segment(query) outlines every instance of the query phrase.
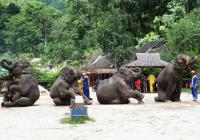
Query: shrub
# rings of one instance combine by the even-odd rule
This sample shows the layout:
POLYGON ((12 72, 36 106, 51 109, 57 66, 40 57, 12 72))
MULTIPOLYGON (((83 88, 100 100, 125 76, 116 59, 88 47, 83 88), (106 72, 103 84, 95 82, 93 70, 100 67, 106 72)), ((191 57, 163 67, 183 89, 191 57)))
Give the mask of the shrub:
POLYGON ((33 70, 33 74, 36 76, 36 80, 37 79, 39 84, 49 90, 50 90, 50 89, 54 82, 58 77, 59 76, 59 72, 44 72, 34 68, 33 70))

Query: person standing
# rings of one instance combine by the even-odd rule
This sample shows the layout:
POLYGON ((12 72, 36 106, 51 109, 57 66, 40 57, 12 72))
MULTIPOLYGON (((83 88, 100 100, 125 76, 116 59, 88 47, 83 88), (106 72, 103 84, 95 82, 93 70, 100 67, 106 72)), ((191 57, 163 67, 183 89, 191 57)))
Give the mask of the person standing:
POLYGON ((197 89, 198 85, 198 76, 197 76, 195 71, 193 70, 192 72, 191 70, 192 80, 190 85, 191 91, 192 89, 193 101, 197 101, 198 97, 198 93, 197 89))
POLYGON ((147 79, 145 75, 142 80, 142 85, 144 94, 145 93, 147 93, 147 79))
POLYGON ((129 88, 133 90, 134 90, 134 81, 130 81, 129 84, 129 88))
POLYGON ((139 78, 136 82, 135 80, 135 90, 137 90, 141 92, 141 86, 142 82, 139 78))
POLYGON ((80 78, 79 80, 78 78, 78 82, 77 80, 79 90, 83 92, 83 74, 80 78))
POLYGON ((87 96, 89 100, 92 100, 92 98, 90 98, 89 85, 89 80, 87 75, 85 72, 83 79, 83 91, 85 95, 86 96, 87 96))
POLYGON ((149 75, 147 80, 149 81, 150 91, 150 93, 153 93, 154 91, 154 85, 156 81, 156 79, 154 75, 152 74, 149 75))

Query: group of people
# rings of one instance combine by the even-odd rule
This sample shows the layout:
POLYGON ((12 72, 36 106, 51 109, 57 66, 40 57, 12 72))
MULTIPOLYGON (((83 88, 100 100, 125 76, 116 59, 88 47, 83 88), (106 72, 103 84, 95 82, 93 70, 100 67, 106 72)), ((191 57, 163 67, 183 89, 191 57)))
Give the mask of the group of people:
MULTIPOLYGON (((131 88, 137 90, 141 92, 143 91, 145 93, 149 92, 147 90, 148 85, 149 85, 149 89, 151 94, 152 93, 154 92, 154 88, 156 83, 156 77, 152 74, 150 74, 146 79, 145 75, 142 79, 138 79, 137 81, 134 81, 134 88, 132 83, 130 84, 131 88), (150 83, 148 84, 146 83, 150 83)), ((198 89, 198 82, 199 84, 198 79, 199 79, 195 71, 193 69, 191 72, 192 78, 189 83, 187 83, 191 89, 193 98, 193 101, 197 101, 198 97, 198 92, 197 87, 198 89)))
POLYGON ((151 73, 148 77, 144 76, 143 77, 142 79, 139 79, 135 81, 130 83, 130 87, 133 89, 137 90, 141 92, 147 93, 149 88, 150 93, 153 93, 155 89, 156 81, 156 77, 152 74, 151 73))
POLYGON ((78 84, 79 90, 83 92, 86 97, 90 100, 92 100, 92 98, 90 96, 89 85, 89 81, 87 73, 83 73, 81 78, 78 80, 78 84))

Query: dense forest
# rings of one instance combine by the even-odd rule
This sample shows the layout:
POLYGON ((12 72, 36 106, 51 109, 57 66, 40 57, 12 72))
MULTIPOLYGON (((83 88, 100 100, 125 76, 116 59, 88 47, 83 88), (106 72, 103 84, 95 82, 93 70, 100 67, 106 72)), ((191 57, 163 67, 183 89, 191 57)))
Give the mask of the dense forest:
POLYGON ((200 0, 54 0, 0 0, 0 59, 7 58, 11 59, 24 58, 42 58, 42 63, 49 65, 56 65, 62 63, 66 63, 73 66, 78 67, 87 59, 87 56, 101 49, 111 60, 115 61, 118 66, 129 60, 136 49, 142 46, 146 43, 158 39, 163 39, 171 50, 170 53, 162 55, 164 59, 169 60, 179 53, 183 53, 193 55, 200 55, 200 0))

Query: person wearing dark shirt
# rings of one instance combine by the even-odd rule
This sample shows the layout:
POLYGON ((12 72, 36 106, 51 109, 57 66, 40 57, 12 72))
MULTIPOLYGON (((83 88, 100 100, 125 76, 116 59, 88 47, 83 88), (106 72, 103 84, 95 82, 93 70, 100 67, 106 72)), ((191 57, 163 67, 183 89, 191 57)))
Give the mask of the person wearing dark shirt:
POLYGON ((92 98, 90 98, 89 85, 89 80, 87 74, 84 74, 83 81, 83 90, 86 97, 87 95, 88 99, 92 100, 92 98))

